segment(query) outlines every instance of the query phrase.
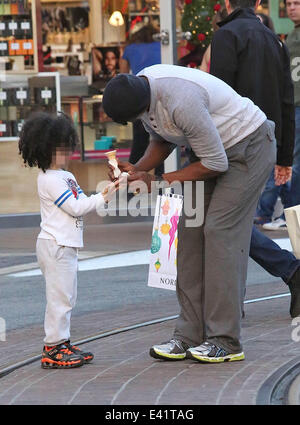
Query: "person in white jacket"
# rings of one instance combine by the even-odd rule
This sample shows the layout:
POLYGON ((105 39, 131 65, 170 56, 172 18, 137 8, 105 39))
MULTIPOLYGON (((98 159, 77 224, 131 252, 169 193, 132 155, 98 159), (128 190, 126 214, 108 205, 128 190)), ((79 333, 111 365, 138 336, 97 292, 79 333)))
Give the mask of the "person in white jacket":
POLYGON ((87 197, 81 189, 72 173, 64 170, 67 166, 70 154, 74 150, 78 140, 77 134, 71 119, 64 114, 52 115, 41 112, 31 116, 24 124, 19 141, 19 150, 25 164, 31 167, 37 166, 40 170, 37 181, 41 212, 41 230, 38 236, 36 248, 38 262, 46 282, 46 308, 44 324, 45 334, 41 363, 42 368, 64 368, 77 367, 91 361, 94 357, 92 353, 84 352, 70 343, 70 326, 71 312, 76 302, 77 288, 78 249, 83 247, 83 223, 82 216, 93 210, 103 207, 105 203, 109 201, 117 189, 117 183, 110 184, 103 192, 87 197))

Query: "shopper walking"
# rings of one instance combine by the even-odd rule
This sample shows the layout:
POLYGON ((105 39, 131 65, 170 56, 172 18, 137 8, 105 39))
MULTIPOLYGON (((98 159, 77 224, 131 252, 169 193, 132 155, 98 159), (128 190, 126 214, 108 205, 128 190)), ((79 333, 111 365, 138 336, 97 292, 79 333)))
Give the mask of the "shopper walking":
MULTIPOLYGON (((289 203, 290 181, 281 185, 276 185, 274 177, 275 173, 275 169, 272 171, 264 189, 260 197, 254 220, 254 224, 260 225, 267 230, 273 230, 286 229, 285 214, 282 212, 281 216, 273 218, 278 197, 280 196, 283 207, 286 208, 290 207, 289 203)), ((268 16, 262 13, 256 13, 256 15, 261 21, 261 22, 275 33, 274 25, 272 19, 268 16)))
MULTIPOLYGON (((223 80, 241 95, 249 98, 263 110, 268 118, 275 122, 276 126, 275 130, 277 145, 277 156, 274 179, 276 184, 281 185, 287 182, 291 176, 291 167, 293 160, 294 136, 294 118, 293 87, 287 50, 272 31, 262 24, 255 14, 255 8, 259 5, 259 0, 224 0, 229 16, 219 23, 220 28, 214 35, 212 42, 211 67, 210 72, 215 76, 223 80)), ((281 277, 288 285, 291 292, 291 300, 290 313, 292 317, 300 315, 300 261, 295 258, 292 253, 281 249, 278 245, 261 233, 253 226, 251 241, 250 255, 253 259, 272 275, 281 277)))
POLYGON ((136 76, 122 74, 112 79, 104 91, 103 106, 106 113, 116 122, 125 123, 139 117, 150 134, 150 143, 144 155, 135 165, 119 162, 120 169, 131 173, 128 181, 141 180, 147 183, 149 192, 155 177, 148 172, 164 161, 175 146, 190 146, 193 156, 189 165, 177 171, 163 174, 162 177, 167 183, 204 180, 205 197, 204 201, 205 217, 203 226, 187 227, 184 214, 180 220, 178 232, 178 266, 177 295, 181 310, 173 336, 168 343, 151 346, 150 355, 155 358, 179 360, 189 357, 202 362, 218 362, 244 360, 244 355, 240 339, 242 306, 253 216, 260 191, 275 163, 276 150, 274 130, 274 123, 267 121, 264 113, 248 99, 240 96, 225 83, 207 73, 194 69, 168 65, 156 65, 143 70, 136 76))

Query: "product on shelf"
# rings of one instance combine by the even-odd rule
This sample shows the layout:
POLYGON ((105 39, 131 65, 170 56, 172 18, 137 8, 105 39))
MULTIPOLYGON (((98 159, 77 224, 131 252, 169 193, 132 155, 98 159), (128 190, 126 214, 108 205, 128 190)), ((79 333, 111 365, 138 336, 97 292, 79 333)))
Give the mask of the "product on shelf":
POLYGON ((17 0, 18 9, 18 13, 19 15, 22 14, 28 14, 28 4, 27 0, 17 0))
POLYGON ((0 120, 0 137, 10 137, 11 135, 11 130, 9 121, 6 121, 0 120))
POLYGON ((9 0, 3 0, 3 13, 4 15, 8 15, 11 14, 11 10, 9 2, 9 0))
POLYGON ((17 120, 12 122, 12 136, 15 137, 19 137, 21 131, 24 123, 24 120, 17 120))
POLYGON ((35 101, 40 105, 46 105, 44 106, 50 105, 56 103, 56 97, 55 90, 54 88, 50 88, 46 86, 42 88, 35 88, 35 101))
POLYGON ((26 88, 20 87, 22 88, 15 89, 11 89, 11 103, 18 106, 29 105, 30 103, 30 97, 28 89, 26 88))
POLYGON ((4 89, 0 88, 0 106, 7 106, 9 102, 8 97, 8 91, 4 89))
POLYGON ((11 3, 10 8, 10 13, 13 15, 18 15, 19 11, 18 12, 18 7, 17 0, 11 0, 10 3, 11 3))
POLYGON ((42 111, 53 113, 57 111, 56 98, 56 76, 51 75, 36 75, 32 76, 8 75, 6 79, 0 81, 0 140, 2 141, 10 137, 16 138, 19 137, 22 126, 24 122, 33 112, 42 111))
POLYGON ((5 57, 6 59, 2 62, 1 69, 6 71, 21 72, 25 70, 34 70, 37 66, 34 60, 34 47, 32 21, 30 2, 27 0, 0 0, 0 57, 5 57), (23 61, 19 59, 15 60, 15 56, 23 56, 23 61))
POLYGON ((5 40, 0 40, 0 56, 7 56, 8 54, 8 50, 9 52, 8 46, 9 46, 7 41, 5 40))

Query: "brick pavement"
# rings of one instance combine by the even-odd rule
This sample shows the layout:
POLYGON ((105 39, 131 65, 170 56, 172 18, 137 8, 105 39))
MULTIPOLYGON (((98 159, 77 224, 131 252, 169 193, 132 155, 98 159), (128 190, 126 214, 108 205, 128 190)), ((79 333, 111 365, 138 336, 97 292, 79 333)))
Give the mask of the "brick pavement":
MULTIPOLYGON (((291 339, 291 321, 288 315, 289 297, 245 305, 246 317, 243 322, 243 341, 246 360, 241 362, 212 365, 203 365, 189 360, 182 362, 169 362, 157 361, 148 356, 148 350, 151 345, 168 339, 172 333, 174 321, 159 324, 109 337, 101 340, 91 342, 85 346, 94 352, 95 356, 93 363, 74 370, 43 370, 37 362, 12 373, 1 379, 0 404, 72 404, 135 405, 144 404, 148 405, 223 404, 254 404, 258 389, 270 374, 293 358, 300 357, 300 345, 291 339)), ((94 333, 96 321, 102 324, 98 331, 114 327, 120 325, 120 314, 117 319, 114 313, 102 315, 100 312, 80 318, 82 326, 78 337, 94 333)), ((158 313, 153 306, 146 309, 141 306, 140 311, 125 309, 122 313, 122 324, 137 322, 141 317, 148 318, 154 313, 158 313)), ((38 348, 39 333, 28 329, 25 334, 26 341, 31 341, 31 349, 38 348)), ((25 336, 21 332, 13 335, 15 339, 15 352, 22 349, 22 341, 25 336)), ((247 297, 259 296, 254 284, 248 291, 247 297)), ((274 293, 280 293, 280 285, 272 287, 274 293)), ((165 312, 174 314, 175 304, 165 312)), ((1 345, 1 359, 5 353, 1 345)))
MULTIPOLYGON (((246 317, 243 321, 242 334, 246 358, 244 362, 229 363, 216 365, 202 365, 189 360, 182 362, 167 362, 157 361, 149 357, 148 350, 151 345, 168 339, 172 334, 174 321, 158 324, 91 342, 85 346, 94 352, 95 358, 91 364, 72 370, 42 370, 37 362, 18 370, 0 379, 0 404, 70 404, 137 405, 142 404, 153 405, 168 404, 173 405, 196 404, 254 404, 258 389, 269 375, 293 358, 300 358, 300 343, 294 342, 291 337, 291 320, 288 314, 290 297, 245 305, 246 317)), ((110 311, 99 311, 72 316, 72 333, 74 341, 105 331, 151 319, 177 314, 178 306, 174 297, 167 302, 155 303, 128 305, 121 309, 110 311)), ((149 246, 150 240, 151 223, 142 223, 137 225, 118 226, 114 224, 114 232, 110 232, 111 226, 88 226, 85 235, 88 253, 99 252, 112 252, 117 246, 119 250, 144 249, 149 246)), ((43 335, 42 324, 7 332, 7 342, 0 342, 0 369, 30 356, 40 354, 43 335)), ((34 254, 35 239, 38 229, 14 229, 14 238, 10 231, 1 230, 0 251, 4 257, 7 253, 34 254)), ((288 287, 279 281, 273 284, 258 284, 247 287, 247 299, 288 292, 288 287)))

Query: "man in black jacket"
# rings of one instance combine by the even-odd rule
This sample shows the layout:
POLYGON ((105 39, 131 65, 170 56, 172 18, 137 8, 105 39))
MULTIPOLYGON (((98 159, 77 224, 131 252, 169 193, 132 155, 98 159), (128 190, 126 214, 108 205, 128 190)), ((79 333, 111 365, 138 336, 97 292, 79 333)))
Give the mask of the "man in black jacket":
MULTIPOLYGON (((211 74, 223 80, 242 96, 249 98, 264 111, 268 118, 276 123, 277 155, 277 163, 274 176, 276 185, 284 184, 291 179, 291 167, 293 160, 294 138, 295 129, 293 85, 291 78, 289 56, 286 48, 272 31, 262 24, 256 16, 254 11, 259 4, 261 0, 225 0, 226 8, 229 14, 227 18, 218 24, 220 28, 214 35, 211 48, 211 74)), ((281 277, 289 286, 291 293, 291 302, 290 313, 292 317, 300 316, 300 262, 290 252, 283 250, 275 243, 253 227, 250 250, 250 257, 259 264, 272 275, 281 277)))

